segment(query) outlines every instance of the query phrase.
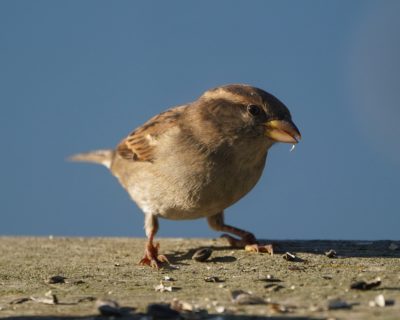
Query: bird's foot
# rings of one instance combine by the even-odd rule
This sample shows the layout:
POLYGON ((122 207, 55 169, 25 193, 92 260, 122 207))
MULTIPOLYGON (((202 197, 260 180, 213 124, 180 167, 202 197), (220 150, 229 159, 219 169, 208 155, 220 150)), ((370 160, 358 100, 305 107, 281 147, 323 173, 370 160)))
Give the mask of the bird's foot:
POLYGON ((164 255, 159 255, 158 252, 159 247, 159 243, 156 243, 156 245, 151 244, 147 244, 144 257, 140 260, 139 264, 142 265, 147 265, 153 268, 159 269, 161 267, 162 263, 166 263, 169 264, 169 262, 166 256, 164 255))
POLYGON ((229 244, 233 247, 239 248, 243 248, 247 251, 251 252, 255 252, 260 253, 258 252, 267 253, 273 255, 273 247, 271 244, 263 245, 259 244, 253 234, 249 233, 244 235, 241 239, 238 239, 227 234, 225 234, 221 235, 221 238, 224 238, 228 240, 229 244))
POLYGON ((274 251, 273 249, 273 245, 271 244, 262 245, 258 244, 251 244, 245 246, 245 251, 260 253, 268 253, 271 255, 273 255, 274 251))

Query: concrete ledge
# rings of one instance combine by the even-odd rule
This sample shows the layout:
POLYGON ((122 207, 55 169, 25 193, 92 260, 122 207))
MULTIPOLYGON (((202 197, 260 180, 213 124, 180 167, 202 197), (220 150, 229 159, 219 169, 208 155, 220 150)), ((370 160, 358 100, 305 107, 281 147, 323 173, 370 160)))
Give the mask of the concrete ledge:
POLYGON ((207 319, 369 319, 400 319, 400 241, 274 241, 279 252, 273 256, 230 249, 223 240, 191 239, 159 239, 161 253, 166 254, 174 267, 157 270, 136 265, 142 256, 145 239, 105 238, 72 238, 0 237, 0 317, 14 319, 87 319, 100 316, 93 300, 103 298, 115 300, 122 306, 136 308, 135 312, 121 318, 137 319, 146 318, 143 314, 150 303, 170 302, 174 299, 187 302, 194 308, 202 309, 202 313, 183 313, 184 318, 207 319), (254 305, 238 304, 232 301, 232 293, 235 289, 253 293, 253 297, 263 298, 266 303, 254 305), (381 284, 370 290, 352 290, 349 286, 356 281, 371 281, 377 277, 381 277, 381 284), (191 259, 192 254, 201 247, 212 247, 212 256, 205 262, 196 262, 191 259), (172 286, 172 292, 157 292, 153 289, 167 276, 173 278, 174 282, 164 281, 164 286, 172 286), (372 307, 368 304, 381 294, 391 305, 383 307, 372 307), (49 290, 58 298, 58 304, 46 304, 40 301, 49 290), (283 260, 283 254, 287 251, 294 253, 299 258, 298 262, 283 260), (48 283, 49 278, 57 275, 66 277, 65 283, 48 283), (324 253, 331 249, 336 250, 337 258, 328 258, 324 253), (205 277, 217 277, 223 282, 206 282, 205 277), (22 298, 28 298, 26 302, 16 303, 22 298), (340 309, 329 310, 329 304, 340 309), (38 298, 40 302, 29 300, 30 297, 38 298), (347 308, 342 305, 335 299, 347 304, 347 308))

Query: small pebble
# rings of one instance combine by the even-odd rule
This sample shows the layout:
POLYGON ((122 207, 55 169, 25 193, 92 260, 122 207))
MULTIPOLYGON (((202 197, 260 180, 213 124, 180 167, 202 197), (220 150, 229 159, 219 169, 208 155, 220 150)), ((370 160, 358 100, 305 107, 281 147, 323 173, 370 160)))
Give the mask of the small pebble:
POLYGON ((382 295, 384 294, 380 294, 374 298, 374 300, 369 302, 369 306, 372 307, 384 307, 389 306, 394 304, 394 300, 388 300, 382 295))
POLYGON ((215 309, 217 313, 224 313, 226 310, 227 309, 223 306, 216 306, 215 309))
POLYGON ((212 253, 212 249, 210 248, 203 248, 198 250, 193 254, 192 259, 198 262, 204 262, 210 257, 212 253))
POLYGON ((384 307, 386 306, 386 302, 384 296, 381 294, 379 295, 376 297, 375 296, 375 300, 374 300, 377 306, 380 307, 384 307))

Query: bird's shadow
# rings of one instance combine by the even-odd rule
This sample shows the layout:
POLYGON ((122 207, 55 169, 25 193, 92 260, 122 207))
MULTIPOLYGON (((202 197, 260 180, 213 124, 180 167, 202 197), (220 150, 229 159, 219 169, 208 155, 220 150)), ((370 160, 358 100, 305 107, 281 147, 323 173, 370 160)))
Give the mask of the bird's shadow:
MULTIPOLYGON (((335 251, 336 256, 332 258, 370 257, 393 258, 400 258, 400 241, 381 240, 377 241, 349 240, 260 240, 260 244, 273 244, 275 254, 283 254, 287 252, 297 253, 309 253, 319 255, 324 255, 331 250, 335 251)), ((206 248, 210 248, 214 251, 222 251, 243 250, 243 248, 237 248, 226 245, 227 246, 200 246, 184 251, 179 250, 171 252, 168 256, 172 263, 179 265, 188 265, 187 261, 192 260, 192 257, 196 251, 206 248)), ((205 263, 232 263, 238 259, 231 255, 210 257, 205 263)))
MULTIPOLYGON (((167 255, 169 260, 174 264, 181 265, 189 265, 185 261, 191 260, 195 252, 202 249, 206 248, 210 248, 214 251, 236 250, 239 248, 234 248, 227 246, 198 246, 200 247, 193 248, 186 251, 176 250, 167 255)), ((202 263, 229 263, 234 262, 238 259, 233 256, 226 255, 224 256, 211 257, 202 263)))

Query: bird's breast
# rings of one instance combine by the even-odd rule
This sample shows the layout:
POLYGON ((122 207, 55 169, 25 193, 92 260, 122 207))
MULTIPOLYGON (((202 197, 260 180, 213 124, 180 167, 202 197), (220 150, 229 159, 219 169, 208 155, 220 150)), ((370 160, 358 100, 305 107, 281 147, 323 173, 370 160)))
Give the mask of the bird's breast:
POLYGON ((255 155, 250 153, 244 154, 233 149, 224 149, 220 152, 210 153, 204 152, 198 148, 185 147, 176 149, 173 153, 162 150, 154 163, 138 162, 133 162, 127 166, 121 166, 124 170, 116 170, 115 174, 133 199, 144 212, 166 218, 179 220, 188 219, 195 219, 215 214, 230 206, 249 192, 255 185, 261 176, 265 163, 267 152, 259 152, 255 155))

